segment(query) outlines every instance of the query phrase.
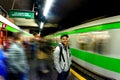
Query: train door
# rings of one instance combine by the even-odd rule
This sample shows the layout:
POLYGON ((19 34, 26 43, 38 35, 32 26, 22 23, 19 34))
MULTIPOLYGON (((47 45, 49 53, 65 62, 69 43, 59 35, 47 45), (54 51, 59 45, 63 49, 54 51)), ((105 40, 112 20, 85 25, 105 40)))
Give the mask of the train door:
POLYGON ((2 28, 0 28, 0 45, 4 46, 3 47, 3 49, 6 49, 7 47, 7 30, 5 30, 6 24, 3 23, 2 26, 2 28))

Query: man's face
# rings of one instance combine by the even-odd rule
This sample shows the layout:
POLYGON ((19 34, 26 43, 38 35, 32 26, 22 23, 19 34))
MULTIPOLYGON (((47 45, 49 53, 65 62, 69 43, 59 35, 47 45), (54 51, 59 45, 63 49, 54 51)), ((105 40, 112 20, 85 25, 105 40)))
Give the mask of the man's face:
POLYGON ((24 36, 22 34, 19 36, 21 41, 25 40, 24 39, 24 36))
POLYGON ((64 37, 61 38, 61 42, 65 45, 68 45, 68 38, 64 36, 64 37))

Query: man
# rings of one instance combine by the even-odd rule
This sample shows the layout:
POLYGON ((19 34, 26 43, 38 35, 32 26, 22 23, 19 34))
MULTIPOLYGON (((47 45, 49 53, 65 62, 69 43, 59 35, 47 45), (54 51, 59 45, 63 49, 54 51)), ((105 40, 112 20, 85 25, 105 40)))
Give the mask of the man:
POLYGON ((25 53, 22 43, 23 43, 23 38, 24 40, 22 33, 20 32, 18 32, 13 35, 14 41, 10 46, 8 50, 7 64, 8 70, 8 79, 11 80, 28 80, 26 79, 24 78, 28 76, 25 76, 27 72, 28 68, 28 66, 25 53))
POLYGON ((61 43, 59 43, 59 44, 56 48, 54 52, 54 61, 55 67, 58 73, 58 75, 57 80, 67 80, 68 75, 70 70, 71 60, 70 47, 69 49, 68 42, 68 37, 69 39, 68 35, 63 35, 60 37, 61 43))

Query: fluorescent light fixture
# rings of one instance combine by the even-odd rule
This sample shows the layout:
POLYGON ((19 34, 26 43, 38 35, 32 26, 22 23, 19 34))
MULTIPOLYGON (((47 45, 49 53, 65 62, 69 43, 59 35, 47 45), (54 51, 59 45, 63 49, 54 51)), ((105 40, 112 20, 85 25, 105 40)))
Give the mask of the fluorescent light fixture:
POLYGON ((53 0, 46 0, 46 2, 43 14, 45 17, 47 15, 52 3, 53 3, 53 0))
POLYGON ((43 28, 44 23, 42 21, 40 24, 40 29, 44 29, 43 28))
POLYGON ((14 28, 18 30, 20 30, 20 28, 5 18, 1 15, 0 16, 0 21, 14 28))

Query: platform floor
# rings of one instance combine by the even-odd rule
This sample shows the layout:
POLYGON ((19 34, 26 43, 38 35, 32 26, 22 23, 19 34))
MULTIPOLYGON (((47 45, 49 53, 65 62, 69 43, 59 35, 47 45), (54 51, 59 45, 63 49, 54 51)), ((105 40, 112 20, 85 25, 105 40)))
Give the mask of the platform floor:
MULTIPOLYGON (((30 60, 29 62, 30 66, 29 79, 30 80, 57 80, 57 73, 53 67, 53 65, 50 66, 52 67, 51 70, 48 72, 50 73, 44 74, 42 74, 38 75, 36 70, 35 61, 34 60, 30 60)), ((68 80, 80 80, 75 77, 75 75, 74 77, 70 71, 69 75, 68 80)))

